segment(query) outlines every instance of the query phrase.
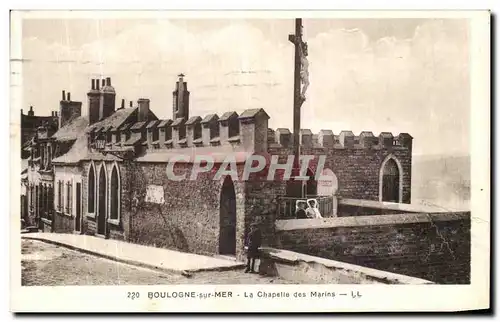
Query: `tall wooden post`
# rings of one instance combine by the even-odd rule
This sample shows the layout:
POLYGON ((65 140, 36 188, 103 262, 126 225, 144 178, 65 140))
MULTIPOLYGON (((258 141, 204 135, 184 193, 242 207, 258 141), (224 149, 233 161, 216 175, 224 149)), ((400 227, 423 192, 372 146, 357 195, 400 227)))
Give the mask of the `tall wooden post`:
MULTIPOLYGON (((300 135, 301 107, 303 100, 301 97, 301 78, 300 74, 301 68, 300 46, 302 46, 302 19, 298 17, 295 21, 295 34, 289 35, 289 41, 293 43, 295 48, 294 71, 294 83, 293 116, 293 142, 294 164, 292 173, 292 177, 299 176, 300 168, 299 158, 300 156, 300 135)), ((300 181, 290 180, 287 186, 287 196, 302 197, 302 182, 300 181)))

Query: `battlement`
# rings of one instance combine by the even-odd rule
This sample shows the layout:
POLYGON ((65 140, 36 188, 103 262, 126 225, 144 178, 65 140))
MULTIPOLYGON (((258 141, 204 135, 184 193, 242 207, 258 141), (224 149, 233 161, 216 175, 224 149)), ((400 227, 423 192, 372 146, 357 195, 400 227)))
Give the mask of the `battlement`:
MULTIPOLYGON (((347 149, 412 149, 412 136, 407 133, 401 133, 396 136, 389 132, 381 132, 377 137, 371 131, 362 131, 359 135, 355 135, 352 131, 342 131, 338 134, 334 134, 333 130, 322 130, 315 134, 309 129, 301 129, 300 134, 300 143, 302 147, 309 148, 347 149)), ((275 130, 268 128, 267 138, 268 146, 272 148, 291 148, 293 145, 293 136, 291 131, 287 128, 279 128, 275 130)))
POLYGON ((269 117, 263 109, 248 109, 239 114, 234 111, 224 112, 220 117, 216 114, 210 114, 203 117, 199 116, 193 116, 186 120, 182 118, 162 120, 142 121, 124 125, 118 128, 106 127, 96 127, 89 132, 90 149, 99 150, 118 150, 124 148, 140 149, 144 152, 161 150, 191 148, 227 148, 234 150, 257 152, 267 152, 267 142, 266 137, 269 117))
MULTIPOLYGON (((132 149, 138 154, 169 150, 173 152, 187 148, 208 152, 223 151, 268 152, 269 149, 292 148, 293 144, 293 134, 288 128, 279 128, 275 130, 268 128, 269 115, 262 109, 247 109, 239 114, 235 111, 227 111, 220 116, 216 114, 210 114, 203 116, 192 116, 188 119, 181 117, 174 120, 169 119, 159 120, 146 117, 138 117, 135 122, 124 124, 120 127, 104 126, 96 126, 89 133, 89 147, 97 151, 132 149)), ((363 131, 357 136, 351 131, 342 131, 336 135, 332 130, 322 130, 315 134, 309 129, 301 129, 300 134, 300 143, 303 148, 318 149, 354 149, 389 150, 398 149, 411 151, 413 138, 407 133, 401 133, 396 136, 389 132, 381 132, 377 137, 371 131, 363 131)))

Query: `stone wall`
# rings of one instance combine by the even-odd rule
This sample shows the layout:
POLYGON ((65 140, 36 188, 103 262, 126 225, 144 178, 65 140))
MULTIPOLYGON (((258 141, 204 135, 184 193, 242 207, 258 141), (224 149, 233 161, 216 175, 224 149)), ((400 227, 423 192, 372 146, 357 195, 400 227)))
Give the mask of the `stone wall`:
POLYGON ((73 215, 69 215, 63 214, 59 212, 55 212, 53 219, 54 232, 59 233, 73 233, 75 228, 75 218, 73 215))
POLYGON ((283 249, 386 271, 420 278, 443 284, 470 284, 470 212, 465 213, 415 214, 391 215, 297 220, 282 220, 276 222, 277 247, 283 249))
MULTIPOLYGON (((361 199, 379 201, 380 179, 380 170, 384 160, 389 157, 393 157, 401 163, 402 171, 402 203, 411 203, 411 165, 412 159, 411 150, 401 147, 395 147, 391 149, 348 148, 340 148, 330 149, 301 147, 301 155, 313 155, 317 157, 321 155, 326 155, 324 168, 331 169, 337 177, 338 181, 338 195, 343 198, 361 199)), ((292 149, 280 146, 275 144, 270 146, 269 153, 273 155, 280 155, 280 162, 285 163, 287 156, 293 154, 292 149)), ((316 159, 310 162, 312 171, 315 171, 318 160, 316 159)))
POLYGON ((275 276, 298 283, 311 284, 402 284, 411 285, 434 284, 426 280, 369 268, 327 259, 284 250, 269 248, 263 248, 260 253, 259 273, 268 276, 275 276))
MULTIPOLYGON (((137 243, 201 254, 217 254, 219 244, 220 196, 223 180, 212 180, 214 174, 210 173, 199 174, 197 180, 186 180, 176 181, 168 180, 165 163, 142 163, 131 170, 130 183, 126 187, 136 194, 139 204, 136 208, 128 209, 123 209, 125 216, 130 218, 130 232, 129 241, 137 243), (164 202, 149 202, 145 192, 151 185, 163 190, 164 202)), ((244 212, 244 182, 234 181, 236 200, 236 249, 238 257, 242 255, 245 229, 244 212)), ((176 176, 191 170, 191 164, 177 163, 174 169, 176 176)), ((125 192, 124 198, 130 198, 130 194, 125 192)), ((129 200, 123 203, 128 204, 129 200)))

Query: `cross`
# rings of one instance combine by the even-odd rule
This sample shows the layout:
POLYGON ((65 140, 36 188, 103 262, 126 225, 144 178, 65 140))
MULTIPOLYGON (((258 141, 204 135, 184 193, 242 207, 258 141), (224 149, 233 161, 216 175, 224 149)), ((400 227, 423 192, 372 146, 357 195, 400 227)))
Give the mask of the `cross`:
MULTIPOLYGON (((288 38, 294 45, 295 49, 294 70, 294 78, 293 123, 293 137, 294 159, 294 164, 292 174, 294 176, 299 176, 299 170, 300 166, 299 162, 300 152, 300 123, 301 107, 304 101, 304 100, 301 96, 301 77, 300 73, 301 69, 301 46, 303 46, 302 35, 302 31, 303 27, 301 18, 296 18, 295 21, 295 34, 290 34, 288 38)), ((302 182, 291 181, 287 190, 287 195, 290 196, 302 197, 302 182)))

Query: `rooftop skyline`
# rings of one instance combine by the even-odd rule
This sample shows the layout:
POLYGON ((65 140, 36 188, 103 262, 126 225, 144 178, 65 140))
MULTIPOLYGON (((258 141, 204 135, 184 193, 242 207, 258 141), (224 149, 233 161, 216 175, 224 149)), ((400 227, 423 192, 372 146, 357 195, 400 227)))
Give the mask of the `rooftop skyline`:
MULTIPOLYGON (((37 115, 50 115, 50 111, 57 110, 62 90, 70 91, 72 99, 84 102, 82 113, 87 114, 86 92, 90 89, 90 78, 110 77, 117 93, 117 109, 122 99, 136 102, 139 97, 150 98, 152 111, 160 118, 171 118, 172 94, 179 73, 185 73, 190 93, 190 115, 222 114, 231 110, 239 112, 249 108, 264 108, 270 116, 269 126, 292 128, 293 74, 293 45, 288 42, 288 34, 294 32, 293 19, 263 20, 139 20, 130 19, 110 20, 40 20, 24 20, 22 52, 22 63, 24 113, 33 105, 37 115)), ((469 154, 469 126, 470 96, 468 27, 466 20, 382 19, 304 19, 304 40, 308 42, 310 83, 306 101, 302 107, 302 128, 309 128, 315 133, 322 129, 331 129, 337 134, 343 130, 352 130, 357 136, 361 131, 407 133, 414 137, 414 154, 469 154)))

